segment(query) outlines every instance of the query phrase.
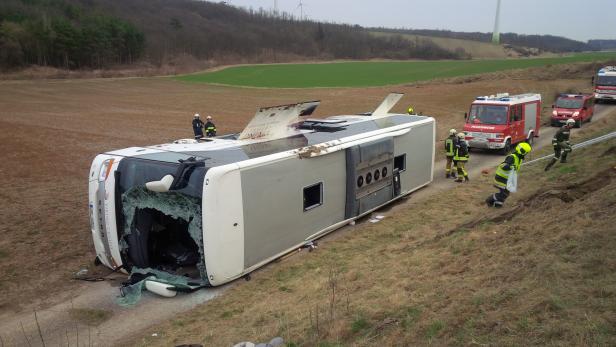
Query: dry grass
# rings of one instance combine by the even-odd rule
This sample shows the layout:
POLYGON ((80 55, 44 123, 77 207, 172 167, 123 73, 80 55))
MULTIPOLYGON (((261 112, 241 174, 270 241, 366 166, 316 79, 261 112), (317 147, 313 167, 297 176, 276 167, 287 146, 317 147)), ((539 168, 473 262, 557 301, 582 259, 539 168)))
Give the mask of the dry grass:
POLYGON ((112 312, 104 310, 87 308, 70 308, 69 311, 69 317, 76 322, 89 326, 97 326, 112 317, 112 312))
MULTIPOLYGON (((492 173, 422 201, 408 203, 405 210, 398 209, 378 224, 362 223, 345 232, 333 242, 322 244, 318 251, 293 257, 254 274, 252 281, 232 288, 226 294, 157 329, 163 337, 141 339, 140 345, 169 345, 188 343, 223 346, 245 340, 265 341, 274 336, 283 336, 290 346, 311 346, 468 345, 616 345, 616 263, 613 256, 616 240, 613 228, 616 218, 612 210, 616 204, 616 141, 573 152, 569 165, 557 167, 545 175, 540 164, 523 168, 520 193, 512 195, 504 210, 487 209, 482 201, 491 191, 492 173), (459 227, 470 222, 475 226, 471 228, 459 227), (509 219, 502 220, 503 213, 510 213, 509 219)), ((616 128, 616 118, 612 116, 574 133, 574 141, 616 128)))

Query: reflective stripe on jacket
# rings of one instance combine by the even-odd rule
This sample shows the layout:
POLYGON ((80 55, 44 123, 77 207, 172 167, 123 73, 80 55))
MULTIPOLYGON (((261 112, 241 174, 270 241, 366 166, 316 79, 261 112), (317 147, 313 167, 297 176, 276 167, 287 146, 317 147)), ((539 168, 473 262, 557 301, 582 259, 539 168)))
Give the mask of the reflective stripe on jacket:
POLYGON ((505 161, 500 164, 497 168, 494 179, 494 184, 498 187, 502 188, 506 188, 508 179, 512 169, 519 172, 520 168, 521 160, 516 153, 512 153, 505 158, 505 161), (504 166, 509 166, 509 169, 505 169, 504 166))
POLYGON ((469 157, 468 146, 465 140, 460 140, 458 144, 455 148, 454 158, 454 161, 468 161, 469 157))
POLYGON ((445 141, 445 148, 446 156, 452 157, 453 155, 454 157, 455 146, 455 142, 454 137, 450 136, 445 141))

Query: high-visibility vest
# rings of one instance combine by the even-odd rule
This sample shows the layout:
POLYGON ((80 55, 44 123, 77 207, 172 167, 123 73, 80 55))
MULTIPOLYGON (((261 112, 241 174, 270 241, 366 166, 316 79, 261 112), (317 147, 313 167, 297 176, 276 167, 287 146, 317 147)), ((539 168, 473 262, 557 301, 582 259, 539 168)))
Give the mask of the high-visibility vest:
MULTIPOLYGON (((495 174, 494 183, 497 187, 503 188, 507 188, 507 183, 511 169, 507 170, 504 169, 505 161, 498 166, 495 174)), ((521 160, 516 153, 513 153, 509 155, 514 159, 513 166, 514 170, 519 172, 520 168, 521 160)))
POLYGON ((454 140, 450 135, 445 141, 445 148, 446 156, 450 156, 448 157, 454 156, 454 152, 455 148, 454 144, 454 140))

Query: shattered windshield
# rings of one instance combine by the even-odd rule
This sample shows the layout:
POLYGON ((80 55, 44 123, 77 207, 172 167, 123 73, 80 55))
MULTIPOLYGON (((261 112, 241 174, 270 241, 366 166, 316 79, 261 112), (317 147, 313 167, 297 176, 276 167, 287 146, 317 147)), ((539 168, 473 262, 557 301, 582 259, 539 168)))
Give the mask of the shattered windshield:
POLYGON ((616 86, 616 76, 597 76, 596 81, 596 85, 599 86, 616 86))
POLYGON ((472 124, 483 124, 500 125, 507 124, 507 106, 493 105, 472 105, 471 110, 469 117, 468 122, 472 124))
POLYGON ((561 108, 574 109, 578 109, 582 107, 583 101, 582 99, 563 98, 559 98, 556 103, 556 107, 561 108))

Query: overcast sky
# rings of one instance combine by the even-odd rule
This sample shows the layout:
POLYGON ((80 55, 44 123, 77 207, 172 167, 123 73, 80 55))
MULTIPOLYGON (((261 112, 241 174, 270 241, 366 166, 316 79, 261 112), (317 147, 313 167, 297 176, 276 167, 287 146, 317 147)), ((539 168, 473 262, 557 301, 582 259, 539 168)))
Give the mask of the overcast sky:
MULTIPOLYGON (((301 0, 304 5, 304 15, 313 20, 331 21, 337 23, 358 24, 362 26, 380 26, 396 28, 431 29, 443 29, 455 31, 470 31, 491 32, 493 28, 497 0, 312 0, 301 0)), ((501 11, 500 31, 527 34, 550 34, 585 41, 589 39, 616 39, 616 0, 502 0, 501 11)), ((274 6, 275 0, 225 0, 231 5, 249 8, 271 10, 274 6)), ((279 10, 294 14, 299 17, 300 13, 298 6, 300 0, 277 0, 279 10)))

